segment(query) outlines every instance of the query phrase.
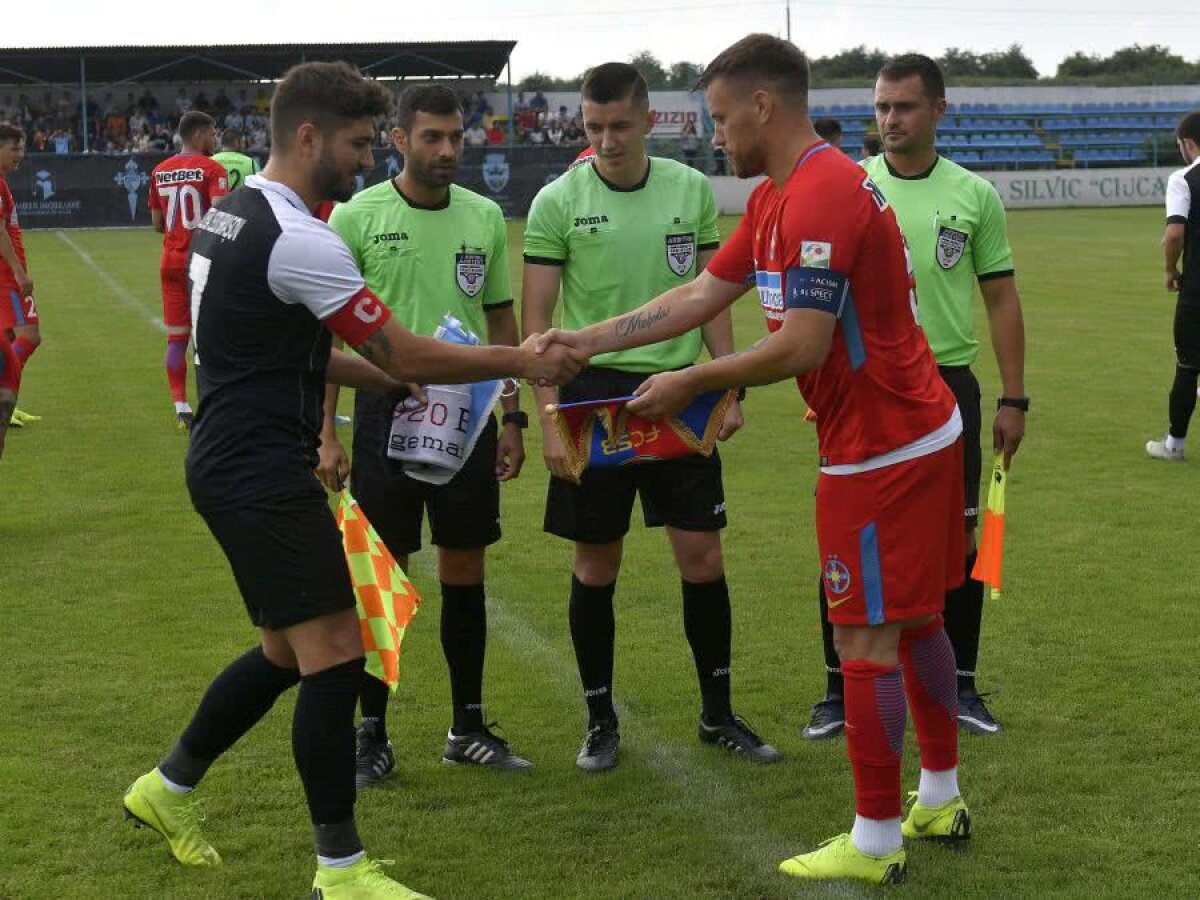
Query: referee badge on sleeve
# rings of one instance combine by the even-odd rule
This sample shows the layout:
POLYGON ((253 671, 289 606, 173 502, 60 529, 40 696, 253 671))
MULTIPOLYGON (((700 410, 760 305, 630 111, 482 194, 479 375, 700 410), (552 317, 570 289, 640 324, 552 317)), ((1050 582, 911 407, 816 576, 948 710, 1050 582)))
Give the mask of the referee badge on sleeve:
POLYGON ((482 289, 485 281, 487 268, 486 253, 464 251, 456 253, 455 260, 455 270, 457 283, 461 290, 470 298, 476 297, 482 289))
POLYGON ((696 241, 693 233, 683 233, 666 235, 666 257, 668 265, 673 273, 680 277, 684 277, 691 271, 696 255, 696 241))
POLYGON ((946 270, 952 269, 960 260, 966 248, 968 237, 968 233, 943 225, 939 225, 936 243, 936 259, 940 267, 946 270))

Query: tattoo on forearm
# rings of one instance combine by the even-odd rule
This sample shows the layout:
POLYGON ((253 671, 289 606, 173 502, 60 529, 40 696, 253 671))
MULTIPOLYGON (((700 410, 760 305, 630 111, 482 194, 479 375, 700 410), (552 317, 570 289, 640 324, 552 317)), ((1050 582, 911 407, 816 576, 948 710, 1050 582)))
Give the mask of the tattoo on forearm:
POLYGON ((619 319, 615 324, 615 332, 618 337, 628 337, 648 329, 656 323, 669 317, 669 308, 660 307, 648 313, 642 311, 619 319))
POLYGON ((370 335, 356 350, 364 357, 373 363, 378 365, 392 358, 394 350, 392 344, 382 328, 370 335))

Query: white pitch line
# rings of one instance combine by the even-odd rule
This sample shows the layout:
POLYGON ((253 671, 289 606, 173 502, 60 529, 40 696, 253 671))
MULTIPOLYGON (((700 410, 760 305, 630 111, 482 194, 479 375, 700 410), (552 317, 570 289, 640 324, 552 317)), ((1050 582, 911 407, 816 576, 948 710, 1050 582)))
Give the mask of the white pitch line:
POLYGON ((89 268, 93 270, 105 286, 127 306, 144 317, 153 327, 165 334, 167 330, 161 318, 152 314, 150 309, 133 293, 118 283, 101 265, 97 263, 87 251, 63 231, 56 232, 58 238, 75 252, 89 268))

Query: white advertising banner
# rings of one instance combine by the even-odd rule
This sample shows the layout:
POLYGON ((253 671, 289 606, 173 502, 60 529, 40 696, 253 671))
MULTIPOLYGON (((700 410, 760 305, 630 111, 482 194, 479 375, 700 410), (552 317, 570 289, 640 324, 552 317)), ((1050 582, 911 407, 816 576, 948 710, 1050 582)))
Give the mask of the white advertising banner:
MULTIPOLYGON (((1073 207, 1142 206, 1163 205, 1166 182, 1173 168, 1110 168, 1101 169, 1047 170, 983 172, 978 173, 994 185, 1007 209, 1073 207)), ((750 193, 759 182, 757 178, 744 180, 729 176, 710 176, 719 211, 723 214, 743 214, 750 193)))

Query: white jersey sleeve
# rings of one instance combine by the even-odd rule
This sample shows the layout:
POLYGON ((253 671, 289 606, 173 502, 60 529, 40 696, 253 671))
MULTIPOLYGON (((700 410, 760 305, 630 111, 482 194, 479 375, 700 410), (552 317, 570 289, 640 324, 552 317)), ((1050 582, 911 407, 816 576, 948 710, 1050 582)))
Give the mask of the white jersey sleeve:
POLYGON ((1169 177, 1166 188, 1166 216, 1168 222, 1184 223, 1188 221, 1192 200, 1190 188, 1185 175, 1188 170, 1181 170, 1172 173, 1169 177))
POLYGON ((273 293, 285 303, 304 305, 319 319, 324 320, 333 315, 364 288, 364 281, 347 246, 338 234, 316 218, 306 220, 295 217, 289 217, 272 251, 268 265, 268 283, 273 293))

